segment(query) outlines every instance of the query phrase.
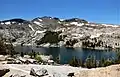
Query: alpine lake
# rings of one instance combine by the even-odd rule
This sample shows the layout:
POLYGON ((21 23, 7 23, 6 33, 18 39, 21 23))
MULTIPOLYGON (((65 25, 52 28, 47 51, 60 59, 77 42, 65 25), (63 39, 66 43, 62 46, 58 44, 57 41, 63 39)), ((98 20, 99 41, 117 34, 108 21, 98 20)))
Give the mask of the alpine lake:
POLYGON ((106 60, 109 59, 113 60, 117 59, 117 54, 119 51, 111 49, 101 50, 94 49, 80 48, 75 48, 61 47, 39 47, 25 46, 16 46, 15 49, 15 51, 20 52, 26 52, 28 53, 33 51, 35 52, 39 52, 41 54, 48 55, 52 55, 54 61, 56 58, 59 58, 60 62, 60 64, 68 64, 69 61, 74 57, 78 58, 76 59, 82 59, 80 60, 85 61, 87 57, 92 55, 93 57, 94 55, 95 59, 99 61, 100 60, 102 59, 100 58, 105 58, 106 60))

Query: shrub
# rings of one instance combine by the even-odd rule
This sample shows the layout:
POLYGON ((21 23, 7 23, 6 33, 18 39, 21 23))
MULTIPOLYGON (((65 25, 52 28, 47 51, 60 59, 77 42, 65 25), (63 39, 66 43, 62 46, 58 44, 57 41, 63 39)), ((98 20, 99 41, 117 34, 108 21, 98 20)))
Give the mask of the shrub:
POLYGON ((114 64, 111 60, 107 60, 104 62, 104 66, 108 66, 114 64))
POLYGON ((15 54, 16 54, 16 53, 12 44, 5 44, 4 40, 0 39, 0 54, 3 55, 7 55, 8 54, 12 56, 15 54))
POLYGON ((109 60, 111 59, 106 60, 105 58, 101 58, 99 65, 99 67, 105 67, 116 63, 115 62, 114 60, 109 60))
POLYGON ((91 68, 95 68, 96 66, 96 60, 94 56, 88 56, 84 64, 86 66, 84 67, 91 68))
POLYGON ((113 64, 119 64, 120 63, 120 60, 116 60, 108 59, 106 60, 105 58, 101 58, 101 60, 100 61, 96 61, 96 60, 95 56, 88 56, 85 61, 84 63, 80 58, 78 61, 76 57, 74 57, 72 58, 69 63, 70 66, 77 67, 82 66, 80 67, 90 68, 103 67, 105 67, 113 64), (118 62, 119 62, 119 63, 118 63, 118 62))
POLYGON ((103 46, 103 44, 102 40, 98 40, 95 38, 91 40, 95 42, 92 42, 88 40, 86 40, 82 41, 82 47, 86 47, 84 48, 88 47, 95 48, 95 47, 99 47, 103 46))
POLYGON ((120 62, 120 51, 118 49, 117 55, 117 59, 115 61, 116 64, 119 64, 120 62))
POLYGON ((41 59, 40 55, 36 55, 35 57, 35 61, 36 60, 39 62, 43 62, 42 57, 41 59))
POLYGON ((35 58, 37 54, 37 53, 32 50, 33 51, 29 53, 29 54, 31 58, 35 58))
POLYGON ((21 53, 21 57, 24 57, 24 53, 22 51, 21 53))
POLYGON ((76 67, 80 66, 78 60, 77 61, 76 57, 73 57, 71 61, 69 63, 70 66, 76 67))
POLYGON ((0 41, 0 54, 5 55, 9 53, 6 51, 6 47, 5 43, 1 40, 0 41))
POLYGON ((55 62, 59 64, 60 62, 59 56, 55 58, 55 62))
POLYGON ((76 39, 75 39, 73 40, 66 41, 66 46, 72 46, 79 41, 76 39))
POLYGON ((7 51, 10 56, 11 54, 11 58, 12 57, 16 54, 18 53, 15 51, 13 46, 12 43, 10 44, 6 44, 6 51, 7 51))
POLYGON ((16 42, 16 39, 12 39, 12 42, 16 42))
POLYGON ((105 65, 104 66, 105 58, 101 58, 101 60, 99 62, 99 67, 104 67, 105 65))
POLYGON ((82 59, 79 59, 78 63, 79 61, 79 66, 84 67, 84 61, 83 63, 82 59))

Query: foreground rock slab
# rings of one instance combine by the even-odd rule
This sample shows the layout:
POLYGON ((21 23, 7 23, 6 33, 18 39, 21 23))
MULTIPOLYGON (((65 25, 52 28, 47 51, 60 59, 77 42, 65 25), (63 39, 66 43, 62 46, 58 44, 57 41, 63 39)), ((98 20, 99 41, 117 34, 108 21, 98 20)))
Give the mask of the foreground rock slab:
MULTIPOLYGON (((36 77, 32 75, 30 75, 31 68, 34 68, 34 70, 39 70, 43 68, 47 70, 49 75, 42 76, 45 77, 68 77, 68 75, 69 74, 70 74, 69 76, 78 77, 120 77, 120 64, 116 65, 112 65, 107 67, 95 68, 90 69, 78 67, 64 66, 66 65, 58 66, 48 65, 44 65, 28 64, 29 65, 23 64, 3 64, 5 65, 0 65, 0 68, 4 67, 8 67, 6 68, 10 69, 10 72, 6 73, 3 77, 10 77, 12 75, 19 74, 19 76, 32 77, 36 77), (74 76, 73 75, 74 72, 74 76)), ((40 74, 42 73, 38 72, 37 75, 38 73, 40 74)), ((36 74, 36 71, 35 72, 36 74)))
MULTIPOLYGON (((45 69, 47 69, 45 70, 44 70, 43 74, 47 74, 46 71, 46 70, 48 71, 48 75, 42 76, 45 77, 69 77, 67 75, 72 72, 76 72, 84 68, 78 67, 80 68, 76 67, 66 66, 64 65, 60 66, 46 65, 42 65, 30 64, 26 65, 28 64, 4 64, 6 65, 2 65, 2 67, 5 66, 9 68, 10 70, 11 71, 4 76, 2 77, 10 77, 12 75, 19 74, 19 76, 23 76, 26 75, 26 77, 36 77, 32 75, 30 75, 31 68, 34 68, 36 70, 40 70, 44 68, 45 69)), ((36 71, 34 72, 40 75, 42 73, 40 71, 36 72, 36 71)))
POLYGON ((80 70, 80 71, 75 73, 75 77, 120 77, 120 65, 113 65, 106 67, 96 68, 85 70, 80 70))

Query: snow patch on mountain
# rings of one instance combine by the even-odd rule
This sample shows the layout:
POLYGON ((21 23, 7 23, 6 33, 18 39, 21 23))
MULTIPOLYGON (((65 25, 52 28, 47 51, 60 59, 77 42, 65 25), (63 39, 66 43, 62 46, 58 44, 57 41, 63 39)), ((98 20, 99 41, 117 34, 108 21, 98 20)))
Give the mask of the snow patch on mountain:
POLYGON ((10 25, 12 23, 10 22, 5 22, 6 25, 10 25))
POLYGON ((29 23, 29 27, 30 27, 32 31, 35 31, 31 25, 29 23))
POLYGON ((94 35, 91 35, 90 39, 91 38, 96 38, 100 36, 101 34, 102 36, 102 33, 98 33, 94 35))
POLYGON ((41 23, 36 21, 33 22, 41 27, 43 27, 41 23))
POLYGON ((40 25, 42 23, 35 21, 34 22, 35 24, 40 25))
POLYGON ((3 25, 5 24, 1 22, 1 25, 3 25))
POLYGON ((37 19, 42 22, 44 20, 41 19, 37 19))
POLYGON ((69 24, 73 25, 80 26, 84 25, 84 23, 72 22, 69 24))
POLYGON ((118 25, 114 25, 108 24, 101 24, 107 27, 111 26, 112 27, 120 27, 118 25))
POLYGON ((60 19, 60 21, 64 21, 66 19, 60 19))
POLYGON ((37 31, 35 32, 35 36, 39 33, 43 33, 47 31, 45 30, 43 31, 37 31))
POLYGON ((62 22, 58 21, 59 24, 62 24, 60 23, 62 22))

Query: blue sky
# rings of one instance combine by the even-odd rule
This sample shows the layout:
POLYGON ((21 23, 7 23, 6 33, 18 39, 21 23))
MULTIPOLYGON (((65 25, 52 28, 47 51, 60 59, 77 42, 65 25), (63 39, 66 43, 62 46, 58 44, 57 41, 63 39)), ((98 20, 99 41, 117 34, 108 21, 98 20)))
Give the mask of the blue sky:
POLYGON ((62 18, 80 18, 85 19, 92 22, 103 23, 120 24, 120 0, 0 0, 0 20, 3 20, 13 18, 17 18, 32 19, 36 17, 46 16, 50 16, 62 18))

